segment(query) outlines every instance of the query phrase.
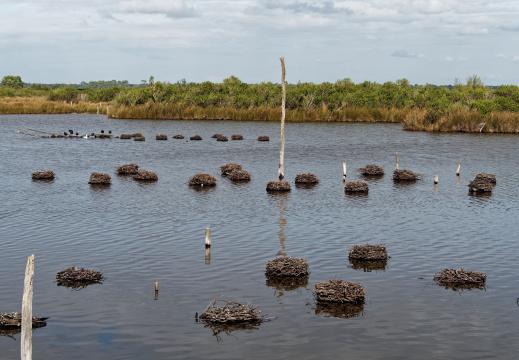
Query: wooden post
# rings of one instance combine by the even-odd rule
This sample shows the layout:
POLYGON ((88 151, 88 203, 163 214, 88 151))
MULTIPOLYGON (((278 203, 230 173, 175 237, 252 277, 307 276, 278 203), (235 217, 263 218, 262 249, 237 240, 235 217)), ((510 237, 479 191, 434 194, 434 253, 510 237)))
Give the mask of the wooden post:
POLYGON ((278 177, 280 181, 284 179, 284 151, 285 133, 284 129, 285 121, 285 103, 286 95, 285 72, 285 68, 284 57, 280 58, 282 69, 282 107, 281 130, 281 141, 280 158, 278 174, 278 177))
POLYGON ((434 177, 434 184, 438 184, 438 176, 437 173, 434 177))
POLYGON ((155 281, 155 296, 154 300, 158 300, 158 281, 155 281))
POLYGON ((25 272, 24 289, 22 303, 22 317, 21 340, 21 360, 32 360, 32 311, 33 289, 34 267, 34 254, 29 256, 25 272))
POLYGON ((99 115, 99 107, 97 107, 97 115, 99 115))
POLYGON ((107 105, 107 117, 109 112, 109 107, 107 105))
POLYGON ((458 164, 457 167, 456 175, 459 177, 460 175, 460 164, 458 164))
POLYGON ((399 170, 399 161, 398 152, 396 152, 396 170, 399 170))
POLYGON ((346 180, 346 174, 347 174, 346 170, 347 166, 346 168, 346 162, 343 162, 343 182, 347 181, 346 180))
POLYGON ((206 265, 210 265, 211 257, 211 249, 210 247, 206 247, 205 252, 205 263, 206 265))
POLYGON ((211 246, 211 237, 210 228, 206 228, 205 231, 205 246, 206 248, 210 248, 211 246))

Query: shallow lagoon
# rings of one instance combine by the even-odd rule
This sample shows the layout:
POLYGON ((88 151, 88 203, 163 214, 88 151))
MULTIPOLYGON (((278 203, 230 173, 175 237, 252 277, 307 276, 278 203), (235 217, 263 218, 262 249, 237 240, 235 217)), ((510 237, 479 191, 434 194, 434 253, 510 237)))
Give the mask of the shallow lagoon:
MULTIPOLYGON (((279 123, 257 122, 116 120, 94 115, 6 115, 0 117, 2 186, 0 223, 3 260, 0 264, 0 312, 20 311, 26 257, 35 253, 34 315, 49 316, 48 325, 33 332, 33 358, 74 359, 235 359, 343 357, 376 359, 417 358, 512 358, 519 349, 515 339, 519 326, 518 234, 519 138, 513 135, 485 134, 440 134, 402 131, 399 124, 293 123, 286 124, 285 174, 293 189, 289 194, 269 194, 264 190, 268 181, 276 179, 279 156, 279 123), (258 305, 264 314, 274 319, 254 330, 215 334, 194 320, 219 293, 227 299, 258 305), (314 282, 336 278, 364 284, 368 299, 357 317, 339 318, 316 306, 312 292, 314 282), (308 284, 292 290, 268 286, 263 273, 267 262, 280 254, 307 258, 311 272, 308 284), (454 291, 435 285, 431 278, 444 267, 459 268, 487 273, 486 290, 454 291), (14 133, 25 126, 49 132, 114 130, 114 134, 144 132, 145 142, 116 139, 43 139, 14 133), (368 271, 353 268, 348 259, 349 246, 366 243, 385 244, 391 257, 384 270, 368 271), (55 273, 71 266, 103 270, 107 280, 78 291, 56 286, 55 273), (348 181, 364 179, 354 170, 369 163, 383 166, 387 174, 379 180, 367 180, 371 188, 367 196, 345 195, 342 186, 342 161, 348 164, 348 181), (115 174, 116 166, 132 162, 159 175, 159 182, 144 184, 115 174), (467 184, 479 172, 496 173, 498 184, 490 196, 469 196, 467 184), (230 162, 239 163, 252 174, 251 182, 236 184, 220 176, 218 167, 230 162), (394 183, 391 178, 396 150, 400 155, 400 167, 422 174, 422 180, 406 185, 394 183), (190 175, 209 172, 219 180, 216 188, 197 191, 186 185, 190 175), (297 173, 315 173, 322 182, 312 189, 297 188, 292 182, 297 173), (87 180, 93 171, 112 174, 112 184, 107 188, 90 187, 87 180), (53 170, 58 176, 50 183, 31 181, 30 173, 42 169, 53 170), (218 142, 210 137, 215 133, 244 135, 243 141, 218 142), (205 227, 212 228, 211 261, 205 259, 205 227), (173 140, 173 134, 202 135, 203 141, 173 140), (168 134, 169 141, 155 141, 157 133, 168 134), (270 135, 271 142, 257 142, 258 135, 270 135), (154 300, 154 280, 159 282, 159 298, 154 300), (455 175, 458 162, 462 166, 459 181, 455 175), (439 174, 439 186, 433 186, 434 174, 439 174)), ((19 359, 19 335, 0 337, 1 359, 19 359)))

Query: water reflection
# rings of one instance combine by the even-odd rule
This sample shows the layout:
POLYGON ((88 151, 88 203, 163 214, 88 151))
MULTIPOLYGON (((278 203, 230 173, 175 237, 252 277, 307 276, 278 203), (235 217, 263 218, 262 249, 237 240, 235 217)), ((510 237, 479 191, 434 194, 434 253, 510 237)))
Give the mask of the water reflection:
POLYGON ((460 293, 464 291, 477 290, 485 290, 486 292, 486 287, 485 285, 472 283, 473 284, 465 284, 445 283, 437 283, 437 285, 446 289, 447 290, 451 290, 460 293))
POLYGON ((319 183, 295 183, 295 187, 298 189, 312 189, 319 185, 317 184, 319 183))
POLYGON ((91 285, 98 284, 102 284, 102 282, 101 281, 97 281, 91 280, 93 281, 59 281, 57 282, 57 286, 64 287, 68 288, 72 290, 77 291, 81 290, 91 285))
POLYGON ((327 302, 317 302, 314 309, 316 315, 323 315, 326 317, 330 317, 341 318, 346 319, 356 317, 363 315, 364 311, 364 303, 354 304, 335 303, 327 302))
POLYGON ((255 330, 259 330, 259 326, 261 323, 261 321, 252 321, 237 323, 208 323, 202 321, 204 324, 204 328, 208 328, 212 331, 212 335, 216 337, 217 342, 219 343, 223 341, 222 334, 229 336, 231 336, 231 333, 237 331, 242 331, 250 333, 255 330))
POLYGON ((387 264, 387 260, 367 261, 362 261, 351 259, 349 259, 350 263, 351 264, 347 267, 353 269, 358 270, 362 269, 364 272, 379 271, 385 271, 386 269, 387 264))
POLYGON ((266 278, 266 286, 274 288, 280 292, 278 297, 283 295, 283 291, 290 291, 295 290, 301 287, 306 287, 308 284, 308 276, 302 277, 288 277, 266 278))
POLYGON ((280 249, 276 255, 277 256, 287 256, 286 252, 285 240, 286 242, 286 236, 284 231, 287 224, 287 204, 290 194, 286 192, 267 192, 269 198, 273 200, 279 212, 278 224, 279 228, 278 234, 280 245, 280 249))

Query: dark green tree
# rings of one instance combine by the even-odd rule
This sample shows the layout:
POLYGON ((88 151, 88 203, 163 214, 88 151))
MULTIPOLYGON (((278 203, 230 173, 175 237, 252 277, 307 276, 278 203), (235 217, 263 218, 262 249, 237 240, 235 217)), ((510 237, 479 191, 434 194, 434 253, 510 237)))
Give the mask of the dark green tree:
POLYGON ((1 84, 1 86, 4 86, 16 89, 20 89, 23 88, 24 84, 20 76, 16 76, 8 75, 3 77, 1 84))

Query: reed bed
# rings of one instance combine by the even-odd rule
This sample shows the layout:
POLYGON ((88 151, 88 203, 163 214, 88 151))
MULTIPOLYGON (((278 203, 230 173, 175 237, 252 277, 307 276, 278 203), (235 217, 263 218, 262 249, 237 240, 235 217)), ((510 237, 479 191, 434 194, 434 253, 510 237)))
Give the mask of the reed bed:
POLYGON ((267 278, 292 277, 304 277, 309 275, 309 266, 307 260, 303 258, 283 257, 279 257, 268 262, 266 266, 265 274, 267 278))
MULTIPOLYGON (((17 312, 13 312, 11 313, 0 313, 0 330, 21 329, 22 323, 22 314, 17 312)), ((32 316, 32 328, 38 328, 43 327, 47 325, 46 321, 49 317, 42 317, 32 316)))
POLYGON ((409 170, 394 170, 393 175, 393 180, 396 181, 415 181, 419 179, 419 175, 409 170))
POLYGON ((226 176, 230 174, 233 171, 238 170, 242 170, 242 166, 238 164, 234 163, 229 163, 227 164, 220 167, 220 168, 222 176, 226 176))
POLYGON ((239 134, 233 134, 231 137, 232 140, 241 140, 245 139, 243 137, 243 135, 239 134))
MULTIPOLYGON (((99 106, 99 102, 93 103, 82 101, 74 101, 71 106, 70 102, 52 101, 47 100, 46 97, 0 97, 0 114, 60 114, 85 113, 96 114, 99 106)), ((103 107, 105 110, 108 103, 104 103, 103 107)))
POLYGON ((195 174, 195 175, 191 177, 189 181, 189 185, 195 187, 199 187, 216 186, 217 182, 217 181, 212 175, 208 174, 195 174))
POLYGON ((269 138, 269 136, 261 135, 259 136, 258 137, 258 141, 267 141, 271 140, 269 138))
POLYGON ((362 168, 358 168, 357 171, 361 173, 362 175, 367 176, 381 176, 385 174, 384 169, 378 165, 370 164, 371 165, 367 165, 362 168))
POLYGON ((156 140, 168 140, 168 136, 165 134, 157 134, 156 136, 156 140))
POLYGON ((345 184, 345 192, 348 193, 368 193, 369 189, 369 185, 367 183, 360 181, 352 181, 354 182, 349 182, 345 184))
POLYGON ((232 181, 250 181, 251 179, 251 174, 248 172, 242 169, 240 170, 233 170, 226 176, 232 181))
POLYGON ((151 171, 144 170, 140 170, 135 174, 134 174, 133 178, 138 181, 149 182, 158 181, 158 175, 155 173, 151 171))
POLYGON ((281 192, 290 191, 291 187, 289 183, 283 180, 278 180, 276 181, 270 181, 267 183, 266 190, 268 191, 277 192, 281 192))
POLYGON ((378 245, 373 245, 367 244, 365 245, 356 245, 352 246, 349 252, 349 259, 360 261, 374 261, 387 260, 388 256, 386 246, 382 244, 378 245))
POLYGON ((347 303, 360 303, 364 302, 365 296, 365 288, 359 283, 354 283, 341 280, 331 280, 315 283, 315 297, 318 302, 347 303))
POLYGON ((102 173, 95 172, 91 173, 90 178, 88 183, 91 184, 107 185, 111 183, 111 178, 109 174, 103 173, 102 173))
POLYGON ((117 167, 116 170, 116 172, 120 175, 133 175, 137 173, 139 168, 139 165, 135 163, 131 163, 131 164, 122 165, 117 167))
POLYGON ((78 288, 85 287, 86 285, 97 284, 101 284, 104 277, 101 270, 91 270, 83 268, 79 269, 76 267, 71 267, 57 273, 56 276, 57 286, 63 286, 67 287, 78 288))
POLYGON ((47 170, 40 170, 42 171, 33 172, 31 175, 32 179, 35 180, 44 180, 49 181, 47 180, 52 180, 55 178, 55 174, 53 171, 47 170))

